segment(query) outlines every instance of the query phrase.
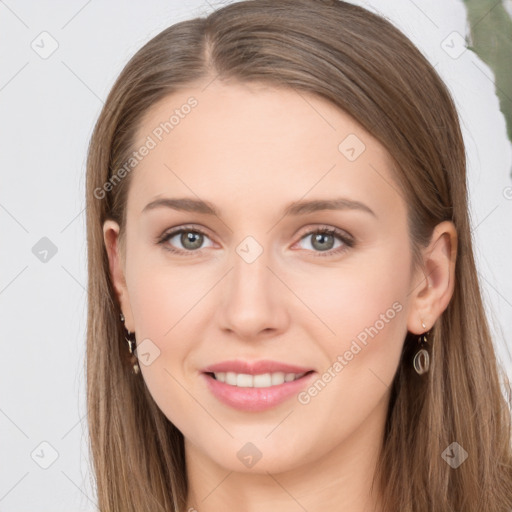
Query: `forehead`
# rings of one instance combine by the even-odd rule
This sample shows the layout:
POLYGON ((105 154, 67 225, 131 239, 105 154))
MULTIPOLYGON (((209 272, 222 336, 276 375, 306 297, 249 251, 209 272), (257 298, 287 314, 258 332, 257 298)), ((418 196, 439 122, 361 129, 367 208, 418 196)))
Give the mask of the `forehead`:
POLYGON ((133 172, 130 194, 138 206, 156 195, 197 196, 229 206, 244 205, 257 208, 265 197, 265 207, 275 202, 276 206, 305 197, 346 195, 355 200, 364 198, 373 203, 376 210, 388 207, 400 200, 398 185, 394 182, 391 159, 383 146, 348 115, 323 98, 289 88, 277 88, 259 84, 227 84, 216 81, 206 86, 204 84, 173 93, 152 107, 145 115, 138 129, 135 147, 151 146, 133 172))

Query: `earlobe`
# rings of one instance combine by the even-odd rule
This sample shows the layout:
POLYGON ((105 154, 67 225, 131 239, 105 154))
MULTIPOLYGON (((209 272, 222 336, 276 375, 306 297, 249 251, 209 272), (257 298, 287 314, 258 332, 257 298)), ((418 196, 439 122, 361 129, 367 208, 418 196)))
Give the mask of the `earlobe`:
POLYGON ((430 330, 434 324, 448 306, 454 291, 455 267, 457 252, 457 234, 454 224, 450 221, 443 221, 434 228, 430 244, 423 250, 423 268, 421 272, 423 278, 413 291, 413 295, 408 320, 408 330, 415 334, 422 334, 426 330, 430 330), (423 329, 422 323, 428 327, 423 329))
POLYGON ((106 220, 103 226, 103 236, 109 263, 110 274, 113 286, 123 314, 124 314, 127 327, 132 324, 131 317, 131 309, 129 304, 124 269, 123 258, 120 247, 119 240, 120 229, 118 223, 112 220, 106 220))

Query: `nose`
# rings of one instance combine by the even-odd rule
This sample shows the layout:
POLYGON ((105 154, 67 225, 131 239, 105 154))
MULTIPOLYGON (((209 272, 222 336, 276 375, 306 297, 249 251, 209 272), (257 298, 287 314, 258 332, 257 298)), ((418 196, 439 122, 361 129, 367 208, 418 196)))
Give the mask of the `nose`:
POLYGON ((222 330, 236 334, 239 339, 254 340, 262 337, 275 336, 285 331, 289 322, 289 315, 287 304, 290 293, 278 276, 279 272, 276 266, 268 256, 266 250, 253 261, 246 259, 235 252, 232 259, 232 269, 224 279, 221 292, 221 298, 217 314, 219 325, 222 330))

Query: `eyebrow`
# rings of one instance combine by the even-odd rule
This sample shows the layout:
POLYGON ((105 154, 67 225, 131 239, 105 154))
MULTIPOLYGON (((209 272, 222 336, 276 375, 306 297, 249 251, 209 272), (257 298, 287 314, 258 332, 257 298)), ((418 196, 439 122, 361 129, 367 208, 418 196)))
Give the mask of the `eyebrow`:
MULTIPOLYGON (((293 202, 287 205, 283 211, 283 216, 298 216, 325 210, 356 210, 368 213, 376 217, 375 212, 364 203, 346 198, 336 198, 332 199, 302 200, 293 202)), ((198 199, 188 198, 160 198, 152 201, 145 206, 141 213, 161 207, 171 208, 171 209, 221 217, 220 211, 210 202, 198 199)))

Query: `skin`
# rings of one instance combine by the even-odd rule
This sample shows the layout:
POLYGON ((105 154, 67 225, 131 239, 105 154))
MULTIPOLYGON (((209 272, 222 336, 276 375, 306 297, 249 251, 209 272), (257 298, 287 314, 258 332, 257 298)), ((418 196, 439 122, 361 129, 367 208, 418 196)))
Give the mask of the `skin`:
POLYGON ((412 259, 407 228, 406 205, 394 180, 390 158, 383 146, 346 114, 323 99, 288 89, 214 81, 205 89, 204 83, 169 96, 149 110, 138 132, 137 148, 172 111, 194 96, 199 104, 135 167, 128 195, 125 247, 119 243, 119 226, 111 220, 103 225, 112 278, 129 331, 135 331, 138 343, 148 337, 161 353, 149 366, 140 364, 144 380, 160 409, 184 433, 189 486, 188 505, 201 512, 232 510, 249 511, 345 510, 353 512, 380 510, 380 490, 371 486, 389 402, 389 387, 396 372, 406 332, 418 334, 428 331, 446 308, 452 295, 457 236, 452 222, 444 222, 435 227, 430 244, 423 252, 425 270, 410 271, 412 259), (397 301, 402 308, 306 406, 295 397, 265 412, 243 412, 218 402, 205 385, 199 371, 206 365, 237 358, 249 360, 270 359, 313 368, 320 376, 348 349, 357 335, 373 324, 397 301), (363 202, 376 216, 360 210, 326 210, 285 218, 281 212, 291 201, 339 197, 363 202), (187 212, 160 207, 141 213, 147 203, 162 197, 185 197, 207 199, 221 211, 219 216, 187 212), (169 229, 191 224, 207 232, 198 249, 175 236, 162 245, 154 241, 169 229), (339 228, 357 240, 351 248, 336 237, 315 245, 314 230, 325 226, 339 228), (350 162, 337 148, 348 134, 355 134, 366 146, 357 160, 350 162), (246 236, 253 236, 264 252, 250 264, 235 251, 246 236), (248 469, 236 454, 249 441, 263 454, 260 460, 248 469), (167 252, 164 244, 186 252, 182 255, 167 252))

